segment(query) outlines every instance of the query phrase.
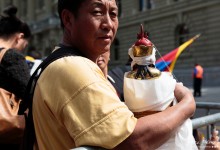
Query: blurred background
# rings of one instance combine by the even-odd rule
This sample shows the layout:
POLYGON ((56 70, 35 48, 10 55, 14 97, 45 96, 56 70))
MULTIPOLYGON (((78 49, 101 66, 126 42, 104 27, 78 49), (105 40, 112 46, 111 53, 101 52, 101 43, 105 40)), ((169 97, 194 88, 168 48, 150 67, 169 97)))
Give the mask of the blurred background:
MULTIPOLYGON (((220 108, 219 101, 220 103, 220 0, 118 0, 119 16, 119 28, 114 42, 111 48, 111 57, 109 67, 110 70, 116 67, 125 66, 128 60, 128 50, 134 43, 137 39, 137 33, 139 33, 140 28, 140 24, 142 24, 150 39, 156 46, 160 54, 156 54, 158 59, 162 56, 177 48, 186 41, 198 34, 202 35, 183 51, 177 60, 173 73, 177 80, 181 82, 192 90, 193 80, 193 69, 195 63, 199 63, 204 69, 204 76, 202 86, 202 97, 196 97, 196 102, 210 102, 201 107, 197 104, 197 109, 194 117, 205 116, 209 114, 218 113, 220 108)), ((0 11, 2 11, 5 7, 12 4, 18 7, 18 17, 29 24, 30 27, 33 34, 28 47, 26 48, 25 53, 35 52, 41 56, 42 58, 47 56, 59 42, 61 38, 62 32, 57 11, 57 0, 0 0, 0 11)), ((200 129, 205 134, 210 134, 206 131, 206 126, 200 129)), ((220 127, 216 124, 218 129, 220 129, 220 127)))
MULTIPOLYGON (((173 72, 178 80, 182 81, 187 86, 192 86, 192 70, 195 63, 201 64, 204 68, 204 75, 203 86, 216 86, 220 85, 220 60, 219 62, 220 50, 220 0, 119 0, 119 27, 116 38, 111 49, 111 54, 110 69, 116 66, 125 65, 128 59, 128 49, 136 40, 137 33, 139 32, 140 24, 143 24, 145 31, 147 31, 149 35, 149 39, 155 44, 161 55, 165 54, 179 46, 183 43, 197 34, 201 34, 201 36, 182 52, 177 61, 173 72)), ((48 55, 56 44, 59 43, 62 32, 57 11, 57 0, 0 0, 0 12, 5 7, 12 4, 18 7, 18 17, 25 21, 30 25, 33 35, 29 45, 25 52, 32 51, 38 51, 43 57, 48 55)), ((161 56, 157 55, 158 59, 161 56)))

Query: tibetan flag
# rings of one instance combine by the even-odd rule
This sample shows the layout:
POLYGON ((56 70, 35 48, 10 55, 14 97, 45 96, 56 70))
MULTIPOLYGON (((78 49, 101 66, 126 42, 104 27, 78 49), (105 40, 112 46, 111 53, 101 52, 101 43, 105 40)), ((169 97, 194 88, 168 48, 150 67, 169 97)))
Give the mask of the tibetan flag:
POLYGON ((199 34, 195 36, 184 43, 177 48, 173 50, 156 61, 156 67, 161 71, 166 71, 173 72, 174 67, 177 60, 179 56, 182 52, 187 47, 194 42, 194 40, 198 38, 201 35, 199 34))

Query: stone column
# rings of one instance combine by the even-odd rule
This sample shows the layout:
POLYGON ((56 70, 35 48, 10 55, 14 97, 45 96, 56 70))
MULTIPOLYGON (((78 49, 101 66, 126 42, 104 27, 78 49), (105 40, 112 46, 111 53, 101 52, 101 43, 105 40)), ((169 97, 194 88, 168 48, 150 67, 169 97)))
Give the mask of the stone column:
POLYGON ((45 3, 46 10, 46 14, 51 15, 52 13, 52 9, 53 3, 52 5, 52 0, 48 0, 44 1, 45 3))
POLYGON ((27 0, 27 17, 28 21, 32 21, 36 18, 34 16, 36 9, 36 0, 27 0))

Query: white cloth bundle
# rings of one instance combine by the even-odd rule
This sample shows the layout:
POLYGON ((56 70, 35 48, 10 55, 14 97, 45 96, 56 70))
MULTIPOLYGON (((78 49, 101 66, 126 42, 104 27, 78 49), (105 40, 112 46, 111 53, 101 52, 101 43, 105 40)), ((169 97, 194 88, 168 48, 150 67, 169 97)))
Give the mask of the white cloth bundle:
POLYGON ((136 112, 140 112, 148 110, 161 111, 167 108, 169 105, 174 99, 174 91, 176 83, 176 82, 175 78, 174 80, 171 74, 167 72, 161 72, 161 76, 159 78, 144 80, 140 80, 129 78, 126 77, 128 73, 125 73, 124 82, 124 96, 126 105, 128 106, 131 111, 136 112))
MULTIPOLYGON (((125 73, 124 80, 124 93, 125 103, 131 111, 136 112, 140 112, 149 110, 150 111, 162 111, 168 107, 173 100, 175 105, 176 101, 174 95, 174 91, 176 83, 176 81, 172 76, 170 73, 165 72, 161 72, 161 76, 159 78, 144 80, 139 80, 128 78, 126 77, 128 73, 125 73)), ((182 124, 184 125, 180 126, 175 135, 174 135, 165 143, 160 147, 156 150, 196 150, 198 149, 195 143, 195 140, 192 134, 192 124, 190 119, 188 119, 182 124)))

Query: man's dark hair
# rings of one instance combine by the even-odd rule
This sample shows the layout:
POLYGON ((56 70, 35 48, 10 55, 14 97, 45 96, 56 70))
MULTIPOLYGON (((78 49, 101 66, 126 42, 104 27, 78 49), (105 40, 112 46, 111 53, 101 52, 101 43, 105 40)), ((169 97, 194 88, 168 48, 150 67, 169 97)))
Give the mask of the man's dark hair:
POLYGON ((87 0, 58 0, 58 12, 61 24, 61 27, 64 28, 63 22, 62 21, 61 14, 64 9, 66 9, 70 11, 74 14, 75 17, 77 17, 78 13, 78 11, 82 3, 86 1, 87 0))
MULTIPOLYGON (((66 9, 70 11, 74 14, 75 17, 77 17, 78 13, 78 11, 82 3, 86 1, 87 0, 58 0, 58 12, 60 20, 61 26, 63 29, 64 27, 61 16, 61 14, 64 9, 66 9)), ((118 0, 114 0, 116 1, 116 4, 118 4, 118 0)))
POLYGON ((22 22, 19 18, 16 17, 17 9, 18 8, 12 5, 10 5, 4 9, 2 15, 0 15, 0 37, 6 39, 10 38, 13 34, 18 33, 20 32, 24 34, 24 38, 27 39, 31 37, 31 32, 29 27, 26 23, 22 22))

